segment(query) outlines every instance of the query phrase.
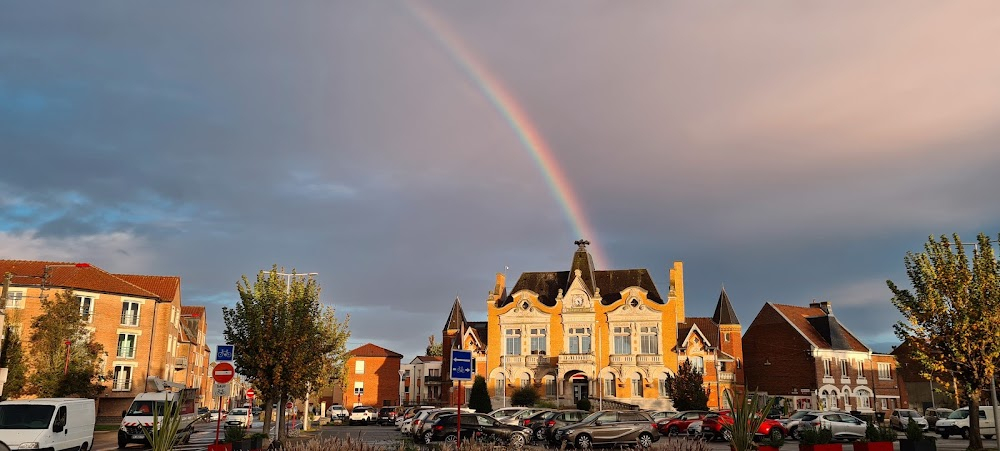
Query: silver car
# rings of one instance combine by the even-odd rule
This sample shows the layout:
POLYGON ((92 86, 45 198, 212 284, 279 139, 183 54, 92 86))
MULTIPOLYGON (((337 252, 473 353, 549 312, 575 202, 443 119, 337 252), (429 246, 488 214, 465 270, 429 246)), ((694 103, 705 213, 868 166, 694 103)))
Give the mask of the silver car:
POLYGON ((816 429, 820 428, 829 429, 832 433, 834 439, 854 441, 864 437, 867 426, 866 422, 849 414, 834 412, 817 412, 807 414, 800 419, 799 430, 803 432, 810 429, 816 429))
POLYGON ((925 431, 929 430, 929 422, 920 413, 912 409, 895 409, 892 413, 889 419, 889 423, 892 428, 903 431, 906 430, 908 423, 912 421, 920 425, 921 429, 925 431))
POLYGON ((778 420, 785 428, 788 432, 788 436, 798 441, 800 438, 800 433, 799 426, 802 419, 807 415, 816 415, 823 412, 816 410, 798 410, 792 414, 788 419, 778 420))

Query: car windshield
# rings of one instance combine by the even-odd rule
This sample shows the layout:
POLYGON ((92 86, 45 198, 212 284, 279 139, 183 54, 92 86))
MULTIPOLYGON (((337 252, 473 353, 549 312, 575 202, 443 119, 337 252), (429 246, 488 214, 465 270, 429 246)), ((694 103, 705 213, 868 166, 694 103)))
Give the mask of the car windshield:
POLYGON ((163 401, 134 401, 126 414, 132 416, 152 416, 154 408, 157 416, 163 416, 165 404, 163 401))
POLYGON ((237 408, 238 409, 233 409, 230 413, 230 415, 237 416, 241 415, 245 415, 249 414, 247 409, 237 408))
POLYGON ((602 411, 598 411, 593 413, 592 413, 580 421, 582 423, 589 423, 594 421, 603 414, 606 413, 602 411))
POLYGON ((808 411, 797 411, 789 417, 790 419, 794 420, 801 419, 806 416, 810 414, 810 412, 808 411))
POLYGON ((965 409, 961 409, 963 410, 957 410, 952 412, 948 417, 948 419, 964 419, 968 417, 969 415, 969 411, 965 409))
POLYGON ((363 407, 355 407, 353 410, 353 412, 358 413, 362 413, 367 411, 367 408, 363 407))
POLYGON ((914 418, 922 418, 922 415, 918 412, 914 411, 910 410, 912 411, 902 411, 900 416, 904 416, 914 418))
POLYGON ((48 405, 22 404, 8 404, 0 406, 0 429, 47 429, 56 406, 48 405))

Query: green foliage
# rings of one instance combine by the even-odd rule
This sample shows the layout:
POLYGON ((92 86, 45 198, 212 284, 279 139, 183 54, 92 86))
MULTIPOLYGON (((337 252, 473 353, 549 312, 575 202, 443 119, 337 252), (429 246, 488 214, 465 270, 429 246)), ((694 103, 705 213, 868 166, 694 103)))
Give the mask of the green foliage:
POLYGON ((873 424, 872 422, 869 422, 866 427, 865 436, 861 441, 868 442, 893 442, 897 440, 897 435, 895 431, 888 427, 873 424))
POLYGON ((514 406, 521 406, 532 407, 539 399, 539 395, 537 391, 529 385, 518 389, 514 391, 511 397, 511 404, 514 406))
POLYGON ((915 441, 919 441, 924 440, 930 438, 924 436, 924 432, 921 425, 911 419, 907 423, 905 430, 905 435, 908 440, 915 441))
POLYGON ((31 344, 29 358, 33 370, 23 393, 40 397, 64 397, 75 396, 89 398, 96 398, 106 389, 100 382, 101 375, 99 366, 104 347, 93 340, 92 333, 87 329, 80 312, 80 303, 69 289, 50 297, 41 298, 42 313, 32 321, 31 344), (67 340, 70 341, 69 350, 69 367, 66 371, 67 340))
POLYGON ((151 428, 143 427, 142 430, 150 444, 152 451, 167 451, 172 450, 176 443, 177 433, 180 427, 180 404, 170 400, 165 393, 165 402, 163 416, 159 416, 157 409, 153 409, 153 420, 151 428))
POLYGON ((905 319, 894 324, 896 336, 911 346, 911 357, 923 366, 925 375, 931 375, 946 385, 951 382, 936 376, 944 374, 953 375, 966 397, 970 397, 970 449, 982 449, 982 442, 978 421, 978 394, 987 387, 1000 359, 1000 295, 1000 264, 996 260, 991 239, 983 233, 979 235, 970 261, 957 233, 950 239, 943 235, 937 240, 930 236, 922 253, 907 252, 903 262, 913 291, 898 287, 891 281, 886 282, 893 295, 892 302, 905 319))
POLYGON ((540 399, 540 400, 536 402, 534 406, 539 408, 554 409, 558 409, 558 407, 554 402, 543 399, 540 399))
POLYGON ((688 359, 681 362, 677 375, 668 375, 665 383, 665 387, 668 395, 672 398, 674 406, 678 411, 689 410, 707 410, 709 397, 707 392, 703 385, 703 374, 695 369, 688 359))
POLYGON ((477 375, 474 380, 468 404, 469 408, 473 409, 477 412, 486 413, 493 410, 487 387, 486 381, 483 376, 477 375))
MULTIPOLYGON (((314 392, 322 388, 344 383, 343 368, 347 358, 346 343, 350 335, 347 318, 342 322, 337 319, 333 309, 322 305, 319 300, 320 288, 313 278, 295 274, 290 277, 280 274, 276 264, 270 272, 259 272, 253 285, 245 275, 237 285, 240 301, 232 308, 223 307, 225 326, 224 335, 227 341, 236 345, 235 363, 237 370, 252 383, 267 407, 275 401, 283 405, 288 398, 303 398, 310 387, 314 392)), ((270 428, 270 408, 265 413, 265 430, 270 428)), ((285 438, 285 427, 279 427, 277 440, 285 438)), ((279 409, 279 425, 283 426, 282 416, 279 409)))
POLYGON ((246 436, 244 428, 240 426, 234 426, 230 425, 225 427, 224 432, 224 441, 230 443, 238 442, 243 440, 246 436))
MULTIPOLYGON (((8 368, 8 377, 3 389, 3 393, 0 400, 15 399, 21 396, 25 388, 27 369, 28 369, 20 335, 12 326, 6 326, 1 350, 0 351, 0 367, 4 367, 8 368)), ((19 313, 15 311, 9 311, 8 316, 8 324, 15 324, 20 322, 15 316, 19 313)))
POLYGON ((764 438, 760 443, 761 445, 774 447, 781 448, 785 443, 785 439, 784 435, 780 435, 782 436, 776 438, 769 436, 764 438))
POLYGON ((803 429, 800 434, 800 444, 812 445, 821 444, 828 444, 833 442, 833 434, 830 429, 822 428, 810 428, 808 429, 803 429))
POLYGON ((443 349, 441 343, 435 343, 435 336, 432 334, 429 338, 429 344, 425 350, 425 356, 443 356, 443 349))
POLYGON ((725 424, 724 427, 730 431, 732 435, 730 442, 731 448, 735 451, 746 451, 754 449, 754 435, 774 405, 776 399, 765 395, 756 395, 747 396, 746 392, 741 392, 734 397, 728 389, 725 393, 726 402, 731 406, 730 416, 734 419, 731 424, 725 424))
POLYGON ((589 411, 591 411, 592 407, 591 402, 586 398, 580 398, 576 403, 576 408, 580 410, 589 411))

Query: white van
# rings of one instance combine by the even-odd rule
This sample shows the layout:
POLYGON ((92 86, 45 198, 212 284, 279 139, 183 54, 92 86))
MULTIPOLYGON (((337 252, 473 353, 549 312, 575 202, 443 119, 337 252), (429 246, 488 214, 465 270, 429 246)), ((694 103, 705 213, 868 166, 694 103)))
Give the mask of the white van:
POLYGON ((93 443, 94 429, 96 418, 95 401, 91 399, 71 398, 41 398, 37 399, 0 402, 0 443, 11 450, 36 449, 52 449, 59 450, 72 449, 89 450, 93 443))
POLYGON ((183 389, 177 392, 168 391, 141 393, 137 395, 128 409, 122 413, 122 421, 118 433, 118 448, 124 448, 130 443, 139 443, 148 444, 148 440, 142 429, 153 427, 154 413, 162 421, 165 412, 166 402, 179 402, 180 423, 178 427, 176 443, 187 443, 194 431, 194 424, 199 417, 195 405, 196 393, 197 389, 183 389))
MULTIPOLYGON (((945 419, 939 419, 935 425, 935 430, 944 440, 953 435, 958 435, 967 440, 969 433, 969 408, 965 407, 954 411, 945 419)), ((981 435, 988 440, 992 439, 996 434, 996 426, 992 406, 979 406, 979 423, 981 435)))

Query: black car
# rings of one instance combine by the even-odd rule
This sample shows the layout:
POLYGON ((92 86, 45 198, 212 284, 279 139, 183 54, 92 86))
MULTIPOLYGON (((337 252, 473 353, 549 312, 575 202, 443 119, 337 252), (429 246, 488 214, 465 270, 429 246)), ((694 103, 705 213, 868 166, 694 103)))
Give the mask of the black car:
MULTIPOLYGON (((520 426, 504 424, 486 414, 461 414, 461 439, 464 441, 472 439, 478 441, 490 443, 501 443, 513 448, 522 448, 529 440, 532 429, 520 426)), ((458 436, 458 429, 459 415, 446 415, 439 418, 429 431, 424 434, 424 443, 430 444, 436 441, 443 441, 449 444, 455 443, 458 436)))
POLYGON ((388 406, 386 407, 381 407, 378 413, 377 420, 377 424, 382 425, 394 425, 397 413, 395 406, 388 406))
POLYGON ((538 424, 532 421, 531 427, 533 431, 533 438, 538 441, 547 441, 553 445, 558 445, 560 442, 554 438, 554 431, 558 428, 571 424, 578 423, 588 416, 590 412, 582 410, 561 410, 552 412, 538 424))

